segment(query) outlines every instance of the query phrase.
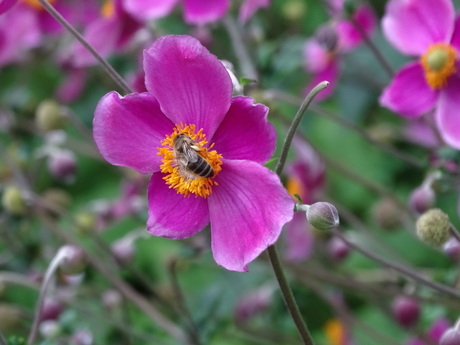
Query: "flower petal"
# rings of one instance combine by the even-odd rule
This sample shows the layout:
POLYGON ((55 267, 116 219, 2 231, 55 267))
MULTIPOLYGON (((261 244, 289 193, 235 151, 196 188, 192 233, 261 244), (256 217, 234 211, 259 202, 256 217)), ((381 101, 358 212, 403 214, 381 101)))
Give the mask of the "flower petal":
POLYGON ((430 88, 425 79, 423 68, 419 62, 415 62, 407 65, 400 70, 396 75, 389 86, 384 90, 380 98, 380 104, 403 116, 411 117, 415 117, 419 116, 433 108, 437 99, 438 92, 430 88))
POLYGON ((174 125, 167 117, 163 115, 156 100, 149 93, 133 94, 122 97, 117 92, 110 92, 100 100, 95 111, 95 115, 93 124, 94 138, 101 154, 110 164, 131 167, 142 173, 149 173, 158 171, 161 163, 161 158, 157 153, 157 148, 166 135, 172 133, 174 125))
POLYGON ((332 57, 330 53, 327 50, 317 39, 313 38, 306 41, 303 48, 304 65, 306 70, 310 73, 314 73, 315 74, 320 72, 327 68, 331 61, 332 57))
POLYGON ((0 0, 0 14, 4 13, 5 12, 15 5, 17 2, 17 0, 0 0))
POLYGON ((276 132, 274 126, 267 121, 268 108, 261 104, 254 104, 254 99, 247 97, 235 97, 226 116, 212 138, 212 140, 215 144, 214 149, 226 159, 245 159, 255 161, 259 163, 265 163, 272 155, 275 149, 276 143, 276 132))
POLYGON ((376 16, 374 12, 370 6, 364 5, 359 7, 353 15, 353 21, 359 25, 360 29, 358 29, 354 23, 350 21, 346 20, 340 21, 337 25, 337 30, 339 37, 339 44, 341 51, 347 52, 355 48, 362 43, 364 39, 361 30, 367 35, 371 34, 375 27, 376 20, 376 16))
POLYGON ((460 76, 456 75, 450 78, 447 86, 441 91, 435 115, 440 134, 447 144, 457 149, 460 149, 460 118, 459 114, 460 104, 460 76))
POLYGON ((244 24, 245 23, 261 8, 265 8, 269 6, 270 4, 270 0, 245 0, 241 6, 240 8, 239 15, 239 21, 244 24))
POLYGON ((432 43, 443 42, 448 43, 453 32, 454 16, 454 8, 451 0, 392 0, 387 3, 386 13, 382 20, 382 27, 387 39, 399 50, 405 54, 421 56, 432 43))
POLYGON ((136 18, 143 21, 154 19, 161 18, 167 15, 172 11, 173 7, 177 4, 178 0, 124 0, 124 7, 126 11, 136 18))
POLYGON ((176 239, 181 239, 189 237, 195 234, 204 228, 209 222, 209 215, 207 201, 205 198, 192 196, 186 197, 178 193, 167 185, 163 179, 164 174, 159 172, 152 175, 148 189, 149 217, 147 223, 147 229, 153 235, 176 239))
POLYGON ((294 202, 282 185, 277 175, 257 163, 243 160, 224 160, 221 172, 216 176, 217 186, 213 189, 213 193, 209 197, 209 209, 211 225, 211 238, 213 255, 216 262, 227 269, 237 271, 247 271, 247 265, 278 239, 283 225, 292 219, 294 202))
POLYGON ((216 21, 223 17, 229 9, 230 0, 184 0, 185 11, 184 15, 186 23, 195 24, 204 24, 209 22, 216 21))
POLYGON ((454 27, 454 31, 451 40, 451 45, 455 47, 460 54, 460 16, 458 16, 455 21, 454 27))
POLYGON ((318 94, 315 98, 315 101, 321 101, 330 97, 333 93, 335 89, 337 83, 336 82, 338 78, 339 70, 339 64, 337 60, 331 60, 328 66, 323 70, 317 74, 314 75, 312 80, 309 84, 305 89, 305 95, 312 91, 313 88, 323 81, 329 81, 329 86, 318 94))
POLYGON ((304 212, 296 212, 292 220, 286 224, 284 233, 285 251, 285 258, 292 261, 300 261, 308 258, 312 253, 314 242, 314 237, 311 229, 304 212))
POLYGON ((157 40, 150 49, 144 51, 144 68, 146 72, 146 87, 159 101, 162 111, 175 123, 194 124, 199 128, 203 128, 206 135, 211 137, 224 117, 231 104, 232 85, 230 77, 223 64, 194 38, 189 36, 166 36, 157 40))

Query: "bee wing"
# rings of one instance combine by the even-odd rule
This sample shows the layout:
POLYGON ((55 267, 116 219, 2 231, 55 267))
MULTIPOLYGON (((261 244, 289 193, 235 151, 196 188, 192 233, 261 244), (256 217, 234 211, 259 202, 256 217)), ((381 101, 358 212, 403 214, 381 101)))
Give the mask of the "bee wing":
POLYGON ((198 153, 192 148, 188 145, 183 145, 183 153, 182 158, 185 160, 187 161, 183 163, 194 163, 198 161, 199 157, 198 153))

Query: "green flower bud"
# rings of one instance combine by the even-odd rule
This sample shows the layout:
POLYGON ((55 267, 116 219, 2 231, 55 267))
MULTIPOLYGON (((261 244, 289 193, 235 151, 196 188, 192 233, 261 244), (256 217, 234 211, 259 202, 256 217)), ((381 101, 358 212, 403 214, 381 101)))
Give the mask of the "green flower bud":
POLYGON ((393 230, 401 225, 401 209, 392 199, 388 198, 383 198, 376 203, 373 209, 372 214, 373 218, 377 225, 383 229, 388 230, 393 230))
POLYGON ((96 221, 94 216, 92 213, 85 211, 86 212, 81 212, 76 215, 75 220, 76 225, 79 231, 83 233, 88 233, 94 231, 96 226, 96 221))
POLYGON ((307 8, 306 3, 302 0, 292 0, 288 1, 285 1, 282 8, 282 12, 284 16, 287 20, 295 22, 296 21, 298 21, 304 17, 307 10, 307 8))
POLYGON ((438 209, 430 209, 419 217, 416 224, 416 228, 417 236, 423 241, 433 246, 440 246, 448 240, 450 236, 449 230, 451 226, 450 220, 447 214, 445 214, 442 210, 438 209))
POLYGON ((320 230, 329 230, 334 228, 339 225, 339 219, 338 212, 334 205, 327 202, 318 202, 311 205, 308 209, 306 214, 308 222, 314 227, 320 230))
POLYGON ((16 187, 12 186, 8 186, 4 191, 2 197, 2 204, 5 210, 10 213, 14 215, 21 215, 25 213, 26 209, 26 204, 23 196, 20 190, 16 187))
POLYGON ((59 104, 52 100, 46 100, 41 102, 38 106, 36 110, 36 125, 41 131, 46 132, 63 128, 65 124, 65 118, 62 112, 62 110, 59 104))

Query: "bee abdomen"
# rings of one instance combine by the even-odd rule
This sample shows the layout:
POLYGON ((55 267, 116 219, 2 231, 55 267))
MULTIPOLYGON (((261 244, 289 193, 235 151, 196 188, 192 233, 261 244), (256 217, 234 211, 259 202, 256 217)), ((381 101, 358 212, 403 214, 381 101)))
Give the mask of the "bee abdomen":
POLYGON ((190 161, 187 165, 187 168, 193 173, 202 177, 210 177, 214 176, 214 171, 211 166, 204 158, 200 157, 197 161, 192 163, 190 161))

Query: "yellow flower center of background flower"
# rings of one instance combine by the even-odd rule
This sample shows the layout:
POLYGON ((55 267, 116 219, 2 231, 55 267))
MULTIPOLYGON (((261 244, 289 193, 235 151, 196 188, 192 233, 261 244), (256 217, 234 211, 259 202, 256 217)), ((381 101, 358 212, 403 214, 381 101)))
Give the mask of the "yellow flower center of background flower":
POLYGON ((222 155, 218 154, 215 150, 210 150, 214 144, 206 147, 207 143, 206 136, 203 132, 203 129, 196 131, 196 125, 192 125, 176 124, 172 134, 167 136, 161 143, 162 146, 158 148, 158 155, 163 156, 160 168, 162 173, 167 174, 163 178, 169 186, 177 191, 177 193, 187 196, 193 194, 197 197, 199 196, 205 198, 211 194, 213 186, 219 184, 213 179, 221 170, 222 160, 221 162, 222 155), (185 134, 194 141, 194 145, 199 148, 198 154, 210 164, 214 172, 213 177, 204 177, 196 174, 182 165, 177 159, 174 147, 174 139, 181 134, 185 134))
MULTIPOLYGON (((43 10, 43 8, 41 4, 38 0, 22 0, 24 3, 37 10, 43 10)), ((49 0, 47 1, 52 4, 56 1, 54 0, 49 0)))
POLYGON ((343 323, 336 319, 332 319, 326 322, 324 329, 325 329, 326 338, 327 338, 330 345, 344 345, 345 343, 345 329, 343 323))
POLYGON ((113 0, 108 0, 106 1, 105 1, 101 9, 101 15, 106 18, 109 18, 114 15, 115 11, 115 7, 114 2, 113 0))
POLYGON ((294 195, 296 194, 300 196, 301 196, 303 195, 303 191, 302 184, 299 178, 295 177, 289 177, 287 180, 286 184, 286 188, 290 196, 291 195, 296 201, 297 199, 294 195))
POLYGON ((421 58, 421 63, 424 69, 426 81, 432 89, 440 89, 446 85, 449 77, 457 71, 456 64, 458 55, 456 49, 449 45, 444 43, 439 43, 430 46, 428 50, 421 58))

